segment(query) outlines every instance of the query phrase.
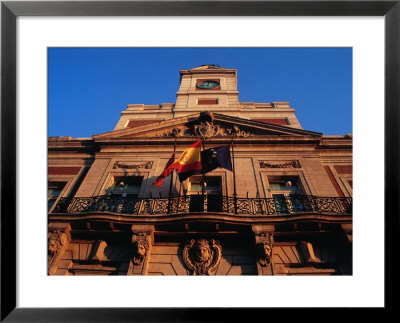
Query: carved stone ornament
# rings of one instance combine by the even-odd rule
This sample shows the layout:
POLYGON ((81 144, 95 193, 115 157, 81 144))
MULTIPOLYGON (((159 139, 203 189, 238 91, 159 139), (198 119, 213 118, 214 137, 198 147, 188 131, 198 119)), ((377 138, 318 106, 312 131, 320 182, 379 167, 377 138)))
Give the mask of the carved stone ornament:
POLYGON ((258 262, 259 260, 260 265, 265 267, 271 263, 272 253, 273 248, 271 236, 268 234, 264 235, 266 238, 262 241, 257 244, 258 262))
POLYGON ((142 264, 145 257, 148 249, 149 249, 149 245, 148 245, 147 241, 143 240, 134 240, 133 243, 133 254, 134 252, 133 259, 133 263, 136 265, 140 265, 142 264))
POLYGON ((228 131, 234 135, 234 136, 239 137, 245 137, 254 136, 254 134, 240 130, 238 126, 234 125, 234 129, 233 130, 229 129, 227 129, 231 131, 228 131))
POLYGON ((259 164, 260 164, 260 168, 299 168, 301 167, 299 161, 297 160, 293 160, 291 161, 283 162, 279 163, 275 163, 264 161, 260 161, 259 164))
POLYGON ((217 240, 211 239, 192 239, 184 246, 183 251, 183 259, 184 263, 193 275, 210 275, 211 270, 215 270, 220 261, 222 252, 222 248, 217 240))
POLYGON ((53 260, 56 256, 58 252, 66 242, 67 241, 67 237, 65 233, 64 233, 59 230, 55 230, 54 232, 49 232, 48 235, 48 264, 50 265, 53 260))
POLYGON ((203 138, 207 138, 214 137, 219 135, 223 135, 223 129, 218 125, 214 125, 211 121, 211 123, 207 121, 205 123, 201 122, 199 125, 195 125, 193 131, 194 129, 194 133, 198 136, 200 136, 203 138))
POLYGON ((150 169, 152 168, 153 162, 148 162, 141 164, 125 164, 121 162, 116 161, 114 164, 113 169, 119 168, 130 169, 137 169, 141 168, 150 169))
POLYGON ((227 129, 223 128, 219 125, 217 125, 212 122, 210 122, 206 121, 205 123, 201 122, 200 124, 194 126, 193 130, 194 130, 195 135, 199 136, 203 138, 209 138, 219 136, 226 136, 245 137, 254 136, 254 134, 240 130, 241 129, 237 126, 235 124, 233 129, 225 128, 227 129))
POLYGON ((162 138, 167 137, 182 137, 184 134, 184 130, 181 128, 172 128, 174 129, 158 134, 157 135, 157 136, 162 138))

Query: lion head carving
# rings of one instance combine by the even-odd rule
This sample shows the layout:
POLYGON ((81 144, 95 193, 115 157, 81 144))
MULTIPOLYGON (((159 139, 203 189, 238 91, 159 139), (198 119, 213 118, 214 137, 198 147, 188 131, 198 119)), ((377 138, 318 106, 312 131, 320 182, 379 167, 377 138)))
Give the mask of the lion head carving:
POLYGON ((134 264, 139 265, 142 263, 145 257, 147 251, 149 247, 148 248, 148 243, 144 240, 135 240, 133 244, 133 249, 134 255, 133 260, 134 264))

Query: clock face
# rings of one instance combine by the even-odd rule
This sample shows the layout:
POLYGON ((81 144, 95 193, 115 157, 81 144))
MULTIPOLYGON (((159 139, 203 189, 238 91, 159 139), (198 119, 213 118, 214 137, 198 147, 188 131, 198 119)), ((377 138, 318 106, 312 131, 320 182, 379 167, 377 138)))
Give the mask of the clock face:
POLYGON ((197 88, 204 89, 210 89, 215 88, 219 86, 219 82, 215 81, 204 81, 197 84, 196 85, 197 88))

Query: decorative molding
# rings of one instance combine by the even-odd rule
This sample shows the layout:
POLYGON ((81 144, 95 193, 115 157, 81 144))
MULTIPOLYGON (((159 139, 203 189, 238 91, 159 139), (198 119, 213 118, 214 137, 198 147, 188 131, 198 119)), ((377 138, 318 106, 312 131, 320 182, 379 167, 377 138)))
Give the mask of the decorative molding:
POLYGON ((209 138, 219 136, 228 136, 243 137, 247 137, 254 136, 254 134, 252 133, 240 130, 239 126, 233 125, 233 129, 229 128, 223 128, 219 125, 206 121, 205 123, 201 122, 200 124, 194 126, 193 130, 195 134, 195 135, 200 136, 203 138, 209 138))
POLYGON ((200 136, 203 138, 209 138, 214 137, 220 135, 224 136, 224 132, 223 130, 219 125, 215 125, 211 122, 206 121, 205 123, 201 122, 200 124, 194 126, 193 131, 194 129, 194 133, 198 136, 200 136))
POLYGON ((184 263, 189 270, 193 275, 210 275, 211 271, 215 270, 218 265, 221 258, 222 252, 222 248, 217 240, 211 239, 192 239, 184 246, 182 255, 184 263))
POLYGON ((259 162, 260 168, 301 168, 300 164, 298 160, 294 160, 290 161, 276 162, 275 163, 267 161, 261 161, 259 162))
POLYGON ((173 129, 156 135, 156 136, 161 138, 170 137, 182 137, 184 134, 184 130, 181 128, 173 128, 173 129))
POLYGON ((240 128, 238 126, 234 125, 234 129, 227 129, 228 133, 236 137, 250 137, 255 135, 253 133, 240 130, 240 128))
POLYGON ((130 169, 138 169, 140 168, 151 169, 153 165, 153 163, 152 161, 141 164, 125 164, 121 162, 116 161, 113 166, 113 169, 119 168, 130 169))

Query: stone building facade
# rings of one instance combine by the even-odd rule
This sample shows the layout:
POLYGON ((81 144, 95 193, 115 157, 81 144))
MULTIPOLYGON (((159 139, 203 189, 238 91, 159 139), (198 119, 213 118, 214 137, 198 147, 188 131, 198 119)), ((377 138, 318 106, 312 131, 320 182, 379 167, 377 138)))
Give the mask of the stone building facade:
POLYGON ((129 104, 113 131, 87 138, 53 137, 48 138, 48 275, 352 275, 352 135, 329 136, 302 129, 293 109, 288 102, 256 103, 239 101, 236 70, 212 65, 204 66, 180 71, 180 82, 176 102, 157 105, 129 104), (176 172, 166 178, 160 188, 152 184, 164 169, 175 147, 177 156, 199 139, 204 139, 204 149, 229 145, 234 171, 218 168, 203 175, 195 175, 181 183, 176 172))

